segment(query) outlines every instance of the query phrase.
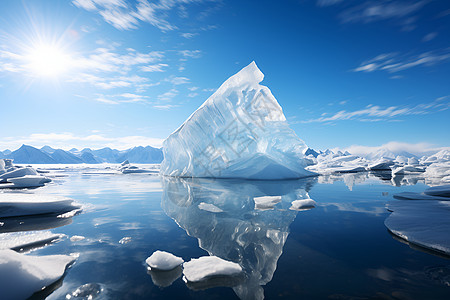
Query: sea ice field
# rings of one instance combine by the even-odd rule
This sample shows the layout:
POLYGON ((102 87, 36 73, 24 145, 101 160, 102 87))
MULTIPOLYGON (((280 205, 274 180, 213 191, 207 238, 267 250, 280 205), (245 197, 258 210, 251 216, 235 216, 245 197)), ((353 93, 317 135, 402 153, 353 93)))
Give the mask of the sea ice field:
POLYGON ((16 207, 0 208, 0 213, 7 211, 8 215, 0 218, 0 287, 3 299, 24 299, 32 295, 36 299, 192 299, 448 299, 450 292, 450 264, 448 252, 448 223, 437 222, 448 218, 448 201, 422 199, 448 193, 448 187, 427 189, 433 184, 420 173, 393 176, 392 172, 370 171, 355 173, 334 173, 294 180, 276 180, 268 181, 229 179, 174 178, 157 175, 158 165, 137 165, 137 169, 154 171, 129 173, 119 172, 123 165, 32 165, 53 181, 37 188, 3 188, 0 193, 0 202, 6 203, 5 197, 12 195, 23 211, 26 198, 56 202, 57 212, 50 214, 13 215, 16 207), (423 237, 417 229, 425 230, 428 239, 422 246, 423 237))

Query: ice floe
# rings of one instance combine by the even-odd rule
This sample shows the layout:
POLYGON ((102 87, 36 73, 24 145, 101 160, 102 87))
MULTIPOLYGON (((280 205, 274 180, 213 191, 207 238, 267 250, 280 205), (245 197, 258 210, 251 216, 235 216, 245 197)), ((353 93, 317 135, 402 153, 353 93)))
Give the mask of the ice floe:
POLYGON ((258 68, 254 62, 224 82, 218 90, 210 97, 174 132, 163 143, 164 159, 161 165, 161 173, 168 176, 259 179, 279 179, 296 178, 315 175, 304 169, 308 164, 303 153, 307 147, 303 141, 297 137, 294 131, 289 128, 281 107, 268 88, 259 84, 265 76, 258 68))
POLYGON ((0 193, 0 217, 10 217, 34 215, 49 214, 61 214, 78 209, 82 206, 74 203, 74 200, 60 196, 37 194, 15 193, 0 193))
POLYGON ((9 249, 17 251, 25 251, 33 249, 42 247, 59 239, 65 236, 62 234, 55 234, 49 231, 37 231, 33 232, 6 233, 0 234, 0 250, 9 249))
POLYGON ((439 201, 419 200, 415 201, 397 200, 388 203, 387 207, 392 213, 385 221, 386 227, 395 235, 405 240, 410 243, 436 251, 450 255, 450 240, 449 236, 450 230, 450 201, 439 201))
POLYGON ((299 200, 296 200, 291 203, 291 207, 288 209, 300 211, 307 210, 314 208, 316 206, 316 202, 314 200, 310 199, 303 199, 299 200))
POLYGON ((171 270, 181 265, 184 261, 183 259, 172 254, 168 252, 157 250, 151 256, 146 259, 146 264, 152 269, 160 270, 165 271, 171 270))
POLYGON ((220 258, 215 256, 206 256, 196 259, 191 259, 190 261, 183 264, 183 274, 186 281, 192 282, 196 282, 204 280, 214 276, 232 276, 240 274, 242 272, 242 268, 239 264, 229 261, 220 258))
POLYGON ((255 209, 265 210, 269 209, 273 209, 276 204, 280 202, 281 202, 281 196, 262 196, 258 197, 254 197, 253 199, 255 203, 255 209))
POLYGON ((0 250, 0 290, 2 299, 25 299, 31 296, 36 292, 41 292, 44 288, 48 288, 54 283, 63 276, 68 265, 74 262, 75 258, 73 256, 61 255, 35 256, 20 254, 12 250, 0 250))

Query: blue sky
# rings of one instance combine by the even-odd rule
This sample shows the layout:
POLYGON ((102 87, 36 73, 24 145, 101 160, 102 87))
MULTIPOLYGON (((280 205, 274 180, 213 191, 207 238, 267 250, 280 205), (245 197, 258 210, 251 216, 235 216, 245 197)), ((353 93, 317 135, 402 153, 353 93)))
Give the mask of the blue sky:
POLYGON ((218 88, 223 81, 254 60, 265 75, 264 85, 270 88, 282 107, 291 126, 309 146, 319 149, 360 145, 372 147, 387 144, 410 149, 446 147, 450 145, 450 39, 450 2, 445 0, 358 1, 346 0, 295 0, 274 1, 178 0, 138 1, 116 0, 36 1, 0 1, 0 99, 3 128, 0 132, 0 149, 15 149, 24 143, 40 147, 46 144, 67 149, 88 147, 97 148, 105 146, 123 149, 139 145, 157 146, 218 88))

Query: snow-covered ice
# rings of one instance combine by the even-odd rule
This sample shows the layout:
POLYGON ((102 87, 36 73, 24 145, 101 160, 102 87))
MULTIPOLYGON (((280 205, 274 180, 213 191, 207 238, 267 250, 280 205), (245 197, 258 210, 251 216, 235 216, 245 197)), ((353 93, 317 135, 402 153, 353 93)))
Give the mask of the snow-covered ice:
POLYGON ((300 211, 307 210, 314 208, 316 206, 316 202, 314 200, 310 199, 299 199, 301 200, 296 200, 292 202, 291 207, 288 209, 300 211))
POLYGON ((63 237, 63 234, 55 234, 49 231, 37 231, 33 232, 28 232, 8 233, 4 233, 0 234, 0 250, 9 249, 16 250, 24 250, 43 246, 63 237))
POLYGON ((39 175, 35 169, 30 167, 26 167, 24 168, 18 168, 8 172, 6 172, 1 175, 0 176, 0 182, 7 182, 8 179, 13 178, 22 177, 28 175, 39 175))
POLYGON ((44 184, 50 182, 51 180, 43 176, 37 175, 24 175, 26 176, 12 178, 8 178, 7 181, 13 183, 15 188, 16 187, 35 187, 44 186, 44 184))
POLYGON ((276 204, 280 202, 281 202, 281 196, 262 196, 258 197, 254 197, 253 199, 255 203, 255 209, 265 210, 269 209, 273 209, 276 204))
POLYGON ((193 177, 234 178, 259 179, 279 179, 296 178, 314 175, 315 174, 304 169, 308 164, 303 153, 307 147, 303 141, 298 138, 293 130, 289 128, 281 107, 268 88, 259 84, 265 76, 258 68, 254 62, 224 82, 218 90, 210 97, 174 132, 163 143, 164 159, 161 165, 161 174, 169 176, 193 177))
POLYGON ((75 259, 74 257, 65 255, 35 256, 20 254, 12 250, 0 250, 0 294, 2 299, 25 299, 31 296, 35 293, 52 284, 62 277, 65 272, 67 266, 72 263, 75 259))
POLYGON ((149 257, 146 260, 147 265, 151 268, 154 269, 166 271, 171 270, 181 265, 184 261, 183 259, 172 254, 164 251, 157 250, 149 257))
POLYGON ((15 193, 0 193, 0 217, 7 217, 22 216, 46 214, 61 214, 78 209, 80 209, 80 206, 74 203, 74 200, 60 196, 37 194, 15 193))
POLYGON ((450 251, 450 201, 439 201, 419 200, 415 201, 401 200, 397 200, 388 203, 387 208, 392 211, 391 215, 385 220, 386 227, 395 235, 411 243, 449 255, 450 251))
POLYGON ((215 256, 206 256, 196 259, 191 259, 190 261, 183 264, 183 274, 185 278, 188 282, 196 282, 204 280, 214 276, 232 276, 240 274, 242 272, 242 268, 239 264, 229 261, 220 258, 215 256))

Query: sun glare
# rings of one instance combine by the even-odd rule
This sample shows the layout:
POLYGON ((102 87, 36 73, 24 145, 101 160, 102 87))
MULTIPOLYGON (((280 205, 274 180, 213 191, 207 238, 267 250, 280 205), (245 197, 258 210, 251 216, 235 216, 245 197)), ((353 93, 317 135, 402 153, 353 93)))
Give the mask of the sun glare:
POLYGON ((27 57, 29 61, 29 65, 28 66, 31 72, 37 76, 42 77, 51 77, 63 74, 65 72, 69 69, 72 60, 70 56, 62 49, 56 46, 50 45, 40 45, 32 49, 27 57))

